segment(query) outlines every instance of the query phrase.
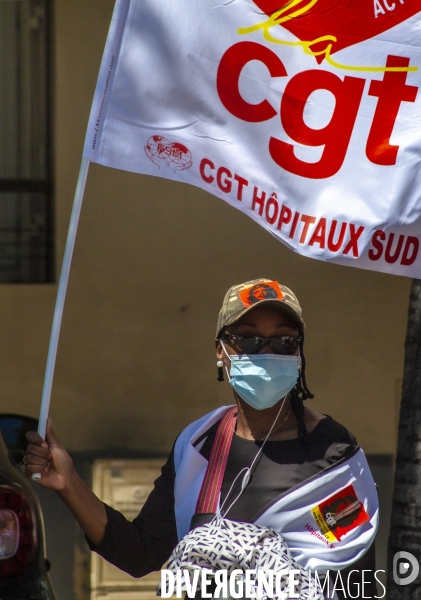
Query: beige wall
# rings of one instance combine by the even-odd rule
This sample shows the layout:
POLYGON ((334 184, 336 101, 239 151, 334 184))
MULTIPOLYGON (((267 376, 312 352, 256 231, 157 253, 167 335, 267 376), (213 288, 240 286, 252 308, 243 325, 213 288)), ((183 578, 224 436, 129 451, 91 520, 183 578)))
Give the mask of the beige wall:
MULTIPOLYGON (((392 453, 395 447, 396 414, 403 363, 403 349, 410 280, 323 263, 293 254, 247 217, 203 191, 167 181, 91 165, 66 304, 51 409, 58 434, 71 450, 117 449, 167 451, 175 436, 186 423, 223 403, 231 403, 230 385, 217 383, 213 341, 217 313, 225 291, 232 284, 261 276, 277 279, 295 290, 302 304, 307 327, 308 386, 316 395, 310 406, 331 415, 352 430, 368 453, 392 453)), ((57 261, 60 265, 92 96, 113 4, 111 0, 57 0, 55 4, 55 126, 57 261)), ((2 383, 2 410, 38 414, 56 286, 1 286, 0 290, 2 324, 0 372, 2 383)))

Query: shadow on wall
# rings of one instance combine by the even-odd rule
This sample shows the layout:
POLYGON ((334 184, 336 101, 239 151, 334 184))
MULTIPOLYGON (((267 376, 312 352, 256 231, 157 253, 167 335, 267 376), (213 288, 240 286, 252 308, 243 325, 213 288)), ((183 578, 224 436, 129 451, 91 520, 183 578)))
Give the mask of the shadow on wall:
MULTIPOLYGON (((58 600, 90 600, 90 553, 83 534, 69 510, 56 494, 37 485, 36 487, 44 514, 47 546, 47 555, 52 565, 50 573, 58 600)), ((367 455, 368 461, 378 488, 380 507, 380 525, 376 540, 376 569, 386 570, 387 558, 387 545, 391 510, 393 486, 393 457, 389 455, 367 455)), ((74 464, 79 474, 90 484, 93 458, 152 458, 132 454, 121 456, 95 456, 83 454, 73 455, 74 464)), ((385 584, 385 574, 380 574, 379 579, 385 584)))

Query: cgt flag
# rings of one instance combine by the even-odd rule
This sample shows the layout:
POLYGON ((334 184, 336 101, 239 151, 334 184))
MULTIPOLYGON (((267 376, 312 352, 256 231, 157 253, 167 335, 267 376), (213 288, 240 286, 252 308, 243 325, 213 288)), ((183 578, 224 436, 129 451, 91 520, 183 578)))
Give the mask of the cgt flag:
POLYGON ((306 256, 345 265, 421 278, 421 91, 421 6, 419 0, 177 0, 117 0, 97 85, 84 150, 84 158, 107 166, 166 178, 198 186, 243 211, 291 249, 306 256))

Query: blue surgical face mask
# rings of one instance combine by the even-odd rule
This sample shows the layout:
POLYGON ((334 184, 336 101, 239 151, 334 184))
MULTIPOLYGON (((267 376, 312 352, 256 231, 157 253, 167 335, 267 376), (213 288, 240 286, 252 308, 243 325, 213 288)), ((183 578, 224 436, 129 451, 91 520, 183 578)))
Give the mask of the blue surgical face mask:
POLYGON ((300 356, 290 356, 275 354, 229 355, 223 346, 224 350, 231 362, 231 367, 228 381, 240 397, 256 410, 263 410, 273 406, 288 393, 295 385, 299 376, 299 368, 301 361, 300 356))

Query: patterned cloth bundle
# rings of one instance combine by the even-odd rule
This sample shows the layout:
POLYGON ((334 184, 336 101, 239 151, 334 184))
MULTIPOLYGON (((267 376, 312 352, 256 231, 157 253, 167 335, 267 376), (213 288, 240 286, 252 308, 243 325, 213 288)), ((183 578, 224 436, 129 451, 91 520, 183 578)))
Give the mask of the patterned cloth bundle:
MULTIPOLYGON (((296 571, 294 578, 297 583, 294 588, 294 595, 290 595, 288 576, 281 578, 278 590, 273 585, 273 594, 269 595, 264 587, 260 596, 257 592, 257 581, 253 596, 261 600, 286 600, 293 597, 302 600, 323 600, 324 596, 319 584, 308 572, 295 561, 284 539, 274 530, 248 523, 232 521, 215 517, 211 522, 197 527, 184 537, 175 548, 169 560, 167 568, 175 575, 186 572, 192 582, 194 571, 206 569, 214 574, 218 571, 226 571, 228 578, 234 570, 241 569, 243 573, 248 570, 263 571, 267 577, 271 572, 274 580, 278 572, 282 570, 286 575, 292 570, 296 571)), ((183 574, 182 591, 186 591, 183 574)), ((157 590, 157 595, 161 595, 160 585, 157 590)), ((246 579, 243 574, 237 580, 246 579)), ((197 586, 200 590, 200 577, 197 586)))

